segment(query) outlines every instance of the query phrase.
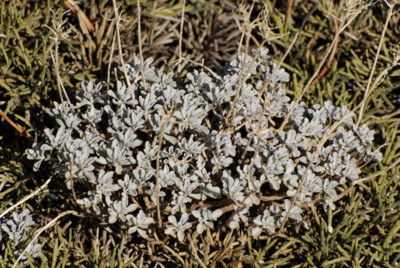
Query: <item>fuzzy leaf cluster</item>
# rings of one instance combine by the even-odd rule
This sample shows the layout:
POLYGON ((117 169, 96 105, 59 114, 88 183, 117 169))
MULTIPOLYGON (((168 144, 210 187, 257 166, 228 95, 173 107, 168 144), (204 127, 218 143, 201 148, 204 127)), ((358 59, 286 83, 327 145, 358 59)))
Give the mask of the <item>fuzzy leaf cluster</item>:
MULTIPOLYGON (((27 266, 29 262, 28 261, 27 254, 32 258, 37 258, 41 254, 41 250, 42 246, 40 243, 28 244, 28 238, 32 232, 32 227, 35 223, 32 218, 28 209, 24 209, 21 213, 14 212, 10 218, 0 221, 0 252, 7 252, 6 247, 10 247, 9 252, 11 251, 13 256, 19 257, 26 246, 28 246, 24 254, 21 259, 21 265, 27 266)), ((0 259, 6 257, 1 254, 0 253, 0 259)), ((7 258, 11 258, 8 255, 7 258)))
POLYGON ((200 235, 209 228, 249 228, 255 238, 264 232, 273 233, 286 220, 302 222, 304 205, 318 197, 325 199, 325 205, 334 208, 334 200, 347 184, 360 178, 362 166, 371 161, 379 161, 382 155, 373 149, 374 132, 364 125, 358 126, 345 106, 336 107, 329 101, 309 107, 303 102, 297 103, 286 96, 285 83, 289 81, 289 75, 272 62, 265 48, 250 55, 241 55, 215 73, 196 70, 187 74, 186 81, 176 84, 173 73, 165 74, 151 67, 151 59, 141 63, 137 56, 126 68, 129 86, 121 79, 108 91, 103 83, 82 82, 82 90, 74 104, 56 103, 48 112, 59 125, 54 131, 46 130, 47 139, 27 151, 28 158, 36 161, 33 168, 38 169, 43 161, 52 161, 55 165, 55 172, 63 176, 69 188, 74 190, 83 209, 110 224, 118 224, 129 233, 151 240, 155 225, 162 224, 166 234, 182 242, 187 232, 197 231, 200 235))

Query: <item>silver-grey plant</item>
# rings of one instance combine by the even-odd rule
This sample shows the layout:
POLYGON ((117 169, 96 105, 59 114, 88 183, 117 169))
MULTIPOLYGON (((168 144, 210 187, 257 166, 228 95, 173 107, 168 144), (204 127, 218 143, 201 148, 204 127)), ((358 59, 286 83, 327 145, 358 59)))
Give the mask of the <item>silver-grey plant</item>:
MULTIPOLYGON (((31 215, 29 209, 25 209, 20 213, 14 212, 10 218, 3 219, 3 221, 0 221, 0 259, 4 259, 3 253, 6 252, 5 247, 11 245, 13 250, 12 254, 18 258, 22 253, 25 249, 27 241, 33 230, 32 226, 35 224, 31 215)), ((41 254, 41 250, 42 246, 40 243, 29 243, 23 256, 21 256, 20 262, 23 266, 27 266, 29 264, 26 254, 33 258, 37 258, 41 254)), ((8 255, 7 258, 11 258, 8 255)))
POLYGON ((164 228, 166 234, 183 241, 187 232, 202 232, 208 228, 248 228, 254 237, 274 232, 287 220, 298 222, 303 220, 303 208, 318 196, 325 199, 324 205, 335 209, 334 200, 346 185, 358 179, 366 163, 380 160, 382 155, 373 149, 374 132, 364 125, 359 126, 354 123, 351 112, 344 106, 336 107, 329 101, 309 107, 303 102, 292 101, 286 94, 285 85, 291 77, 271 60, 265 48, 248 55, 241 55, 215 73, 199 69, 187 74, 186 82, 178 85, 174 80, 174 73, 165 74, 151 67, 151 58, 143 63, 135 56, 133 62, 125 66, 126 76, 115 82, 107 92, 105 83, 83 82, 75 103, 54 103, 54 108, 47 110, 59 126, 53 131, 45 129, 47 139, 27 151, 28 158, 36 161, 33 169, 38 170, 43 161, 51 161, 55 166, 54 171, 64 177, 69 189, 74 187, 80 205, 99 219, 124 226, 128 233, 152 240, 153 231, 148 231, 157 225, 164 228), (124 80, 129 79, 129 86, 124 80))

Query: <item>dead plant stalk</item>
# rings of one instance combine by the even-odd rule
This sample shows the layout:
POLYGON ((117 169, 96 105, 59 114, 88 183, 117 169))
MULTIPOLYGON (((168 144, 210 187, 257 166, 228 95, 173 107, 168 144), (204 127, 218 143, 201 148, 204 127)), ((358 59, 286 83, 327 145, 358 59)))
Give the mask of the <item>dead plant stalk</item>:
MULTIPOLYGON (((281 126, 280 127, 280 131, 284 128, 288 122, 293 112, 297 105, 302 99, 305 94, 309 90, 310 86, 313 82, 318 76, 321 72, 321 70, 329 56, 331 55, 332 51, 336 45, 340 36, 344 31, 354 20, 361 12, 365 8, 369 5, 365 3, 365 6, 359 7, 355 11, 353 8, 357 7, 357 5, 353 5, 348 9, 343 17, 340 21, 339 30, 337 30, 333 39, 329 47, 326 51, 321 61, 316 70, 309 80, 303 89, 300 95, 294 103, 288 113, 281 126)), ((352 1, 354 0, 349 0, 352 1)))
POLYGON ((125 77, 127 85, 129 86, 131 85, 127 72, 125 64, 123 57, 122 47, 121 43, 120 32, 120 28, 121 18, 119 13, 118 12, 118 8, 116 2, 116 0, 113 0, 114 13, 116 22, 116 32, 118 44, 119 54, 122 67, 125 77))
POLYGON ((395 4, 389 4, 388 1, 384 1, 389 7, 388 13, 385 24, 382 31, 376 55, 375 56, 374 62, 370 73, 368 81, 367 86, 364 93, 364 98, 361 104, 360 112, 358 117, 357 126, 360 124, 363 116, 367 100, 370 95, 377 85, 375 82, 373 87, 371 87, 372 80, 375 72, 376 67, 382 47, 384 40, 385 35, 388 27, 388 25, 393 14, 393 11, 395 4))

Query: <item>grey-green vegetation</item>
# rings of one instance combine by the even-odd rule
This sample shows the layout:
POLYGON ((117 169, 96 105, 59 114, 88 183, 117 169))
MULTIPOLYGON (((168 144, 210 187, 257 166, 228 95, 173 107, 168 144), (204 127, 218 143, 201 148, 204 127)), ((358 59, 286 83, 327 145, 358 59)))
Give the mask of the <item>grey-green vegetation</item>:
POLYGON ((0 137, 0 262, 1 267, 217 267, 397 267, 400 261, 399 140, 399 85, 398 5, 393 1, 277 1, 249 1, 242 4, 235 1, 74 1, 83 9, 76 14, 66 12, 69 5, 56 1, 7 1, 0 3, 0 106, 2 119, 0 137), (92 32, 82 19, 84 12, 97 30, 92 32))

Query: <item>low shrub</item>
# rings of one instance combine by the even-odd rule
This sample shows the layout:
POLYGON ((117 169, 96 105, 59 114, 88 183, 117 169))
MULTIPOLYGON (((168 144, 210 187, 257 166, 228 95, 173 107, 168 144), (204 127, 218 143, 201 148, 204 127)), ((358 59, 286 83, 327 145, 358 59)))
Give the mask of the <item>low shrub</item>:
POLYGON ((308 107, 305 103, 292 100, 286 95, 285 83, 289 81, 289 74, 272 62, 265 48, 248 55, 242 55, 216 71, 196 69, 188 74, 184 82, 177 83, 173 73, 164 74, 151 67, 151 58, 142 63, 137 58, 119 70, 120 74, 110 89, 105 83, 83 82, 81 92, 74 103, 56 103, 47 113, 56 120, 58 127, 53 131, 46 128, 47 139, 27 151, 28 158, 36 161, 34 166, 37 171, 43 161, 49 162, 54 169, 50 173, 57 173, 64 179, 76 202, 86 212, 100 221, 118 225, 122 232, 148 241, 161 240, 170 245, 182 243, 209 230, 224 234, 237 230, 248 233, 255 238, 285 230, 290 223, 307 223, 303 220, 304 206, 320 198, 325 206, 335 209, 334 200, 352 182, 359 179, 363 167, 371 161, 379 161, 383 156, 372 148, 374 132, 364 125, 358 126, 352 119, 353 113, 345 107, 334 107, 330 101, 308 107))

